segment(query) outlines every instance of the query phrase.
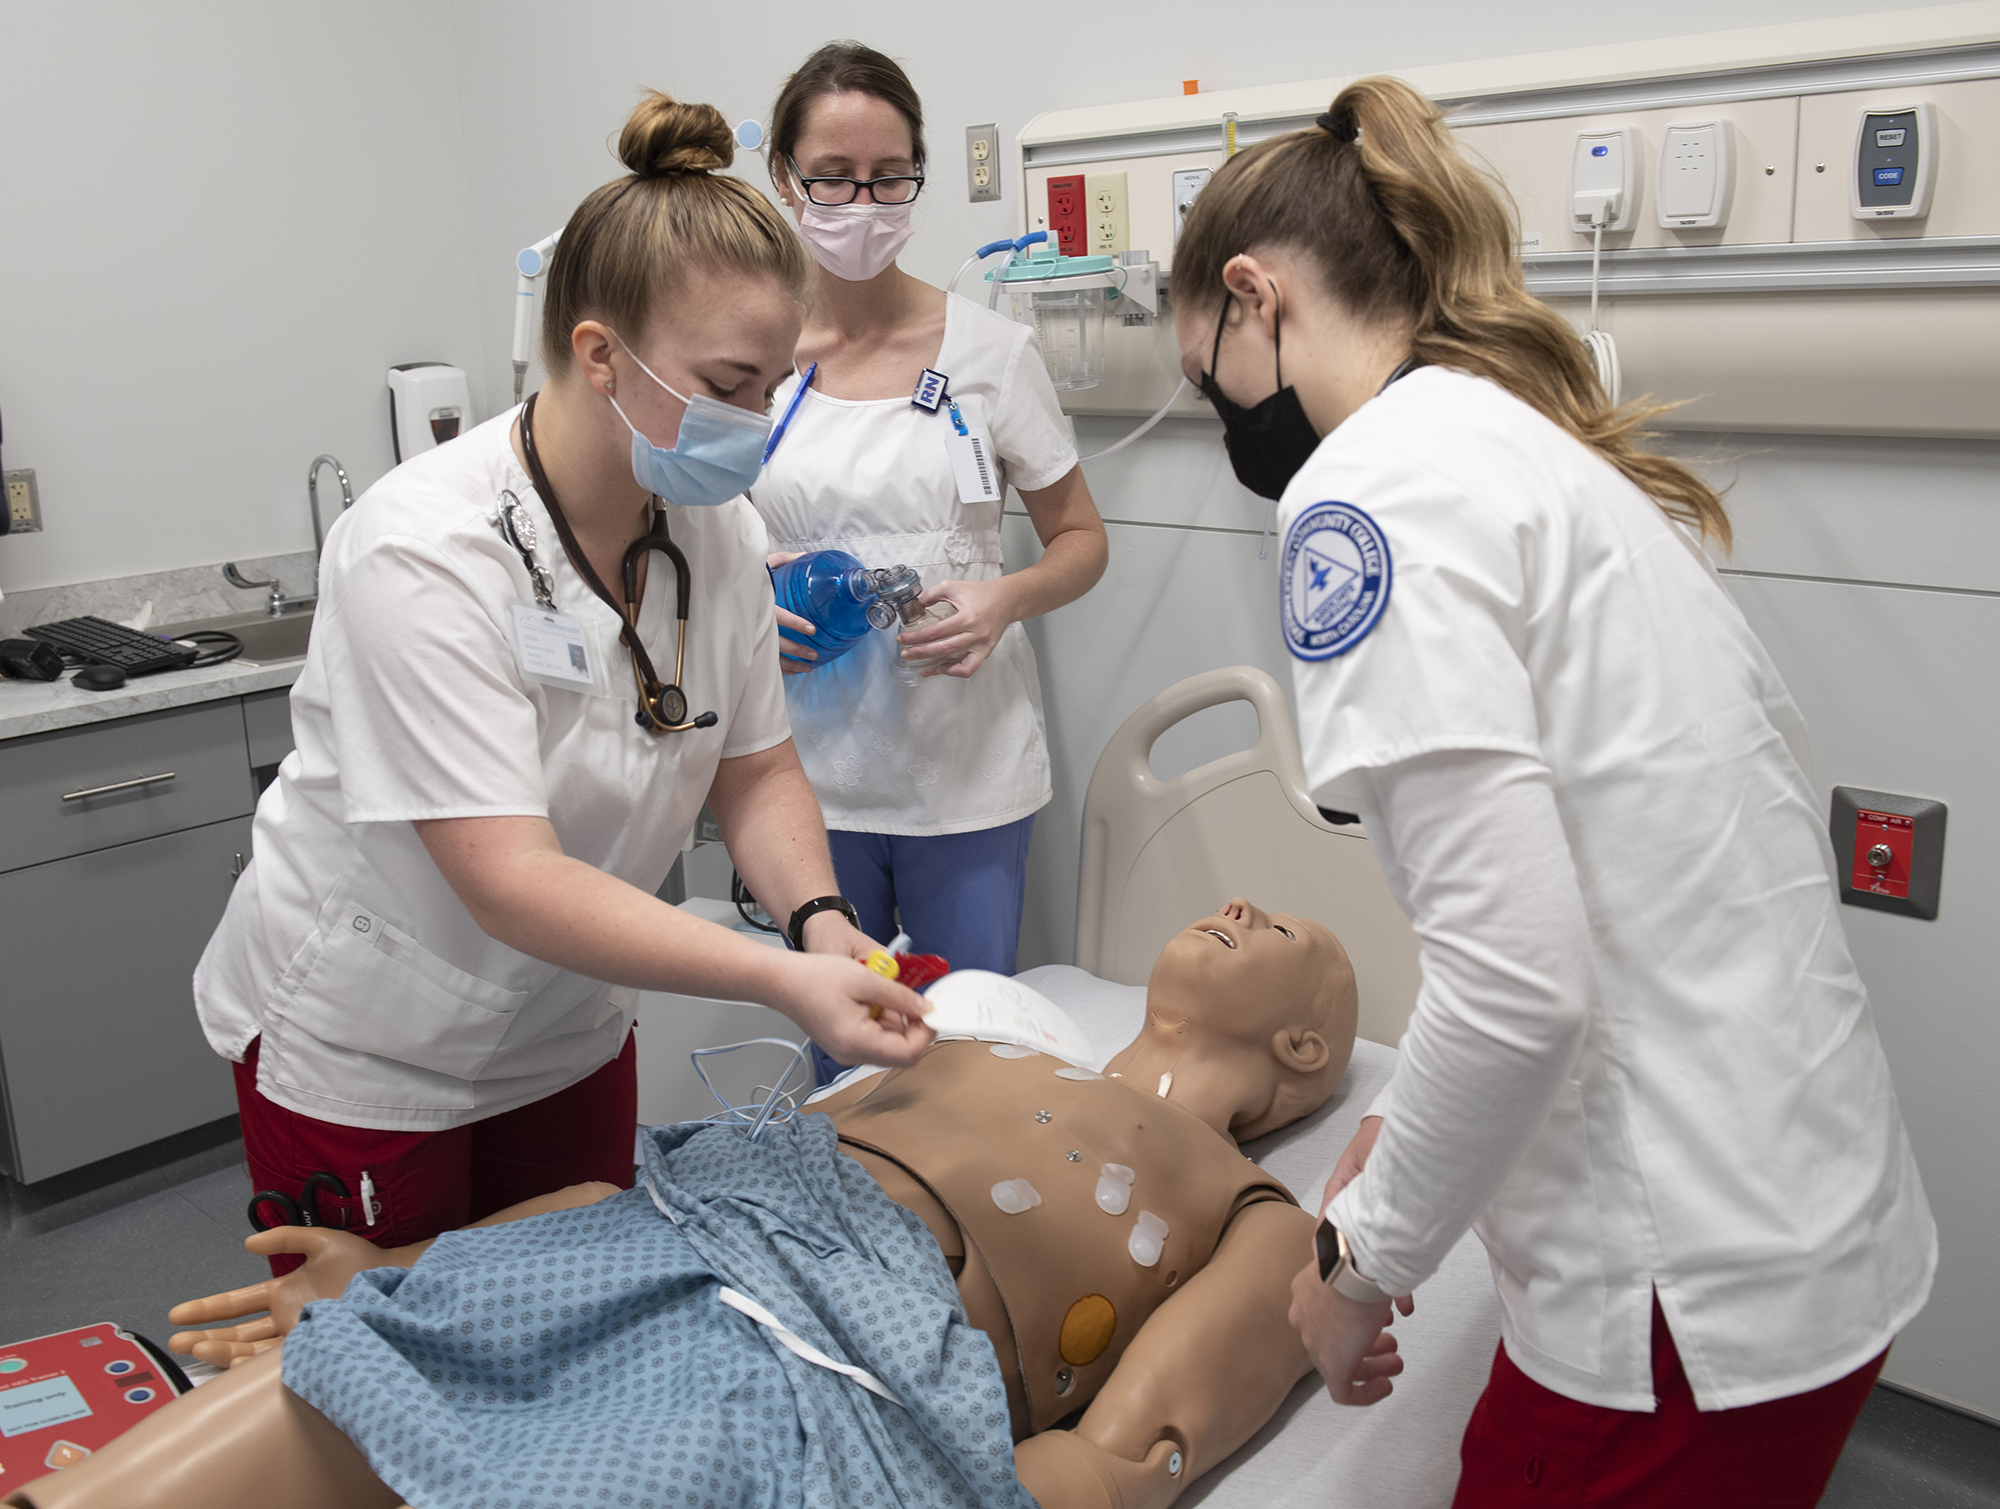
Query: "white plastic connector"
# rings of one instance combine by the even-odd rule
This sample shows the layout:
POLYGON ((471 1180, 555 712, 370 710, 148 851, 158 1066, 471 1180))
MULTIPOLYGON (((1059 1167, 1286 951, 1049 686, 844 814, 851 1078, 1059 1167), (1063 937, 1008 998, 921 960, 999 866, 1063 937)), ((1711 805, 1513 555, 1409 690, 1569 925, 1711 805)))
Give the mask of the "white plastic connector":
POLYGON ((1583 234, 1598 228, 1615 232, 1630 229, 1637 197, 1637 161, 1642 142, 1636 128, 1624 127, 1607 130, 1577 132, 1574 143, 1570 176, 1571 228, 1583 234))
POLYGON ((1658 160, 1656 209, 1658 226, 1669 229, 1712 228, 1726 224, 1733 186, 1733 136, 1731 124, 1726 118, 1669 124, 1664 131, 1658 160))

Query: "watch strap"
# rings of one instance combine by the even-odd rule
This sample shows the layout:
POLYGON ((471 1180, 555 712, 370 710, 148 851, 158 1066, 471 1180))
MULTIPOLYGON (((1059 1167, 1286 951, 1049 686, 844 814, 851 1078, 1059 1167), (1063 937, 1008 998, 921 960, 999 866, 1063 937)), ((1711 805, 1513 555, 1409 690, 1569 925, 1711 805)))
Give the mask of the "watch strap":
POLYGON ((1372 1304, 1389 1302, 1392 1296, 1356 1270, 1346 1237, 1324 1216, 1315 1231, 1321 1279, 1344 1297, 1359 1303, 1372 1304))
POLYGON ((805 924, 810 918, 824 911, 837 910, 843 913, 851 925, 859 929, 859 918, 855 907, 844 897, 837 895, 826 895, 809 900, 792 913, 787 929, 787 937, 794 951, 803 952, 802 930, 805 924))

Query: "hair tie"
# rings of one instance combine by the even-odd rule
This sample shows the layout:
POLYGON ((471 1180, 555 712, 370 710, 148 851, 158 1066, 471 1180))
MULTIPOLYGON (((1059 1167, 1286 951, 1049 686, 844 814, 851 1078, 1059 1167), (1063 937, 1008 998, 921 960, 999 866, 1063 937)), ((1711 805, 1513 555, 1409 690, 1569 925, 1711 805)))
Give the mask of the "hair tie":
POLYGON ((1358 140, 1360 130, 1349 116, 1337 117, 1330 113, 1323 113, 1316 118, 1315 124, 1325 131, 1337 141, 1351 144, 1358 140))

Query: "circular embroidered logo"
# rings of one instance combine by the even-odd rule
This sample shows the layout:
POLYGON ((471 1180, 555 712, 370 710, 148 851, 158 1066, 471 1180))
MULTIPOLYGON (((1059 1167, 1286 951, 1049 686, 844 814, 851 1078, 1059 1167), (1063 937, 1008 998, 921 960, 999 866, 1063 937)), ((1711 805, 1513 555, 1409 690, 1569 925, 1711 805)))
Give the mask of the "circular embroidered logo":
POLYGON ((1344 502, 1328 501, 1314 505, 1298 517, 1288 531, 1282 557, 1281 618, 1287 647, 1292 655, 1303 660, 1321 660, 1341 655, 1357 644, 1376 626, 1389 598, 1392 572, 1390 554, 1383 532, 1365 512, 1344 502))

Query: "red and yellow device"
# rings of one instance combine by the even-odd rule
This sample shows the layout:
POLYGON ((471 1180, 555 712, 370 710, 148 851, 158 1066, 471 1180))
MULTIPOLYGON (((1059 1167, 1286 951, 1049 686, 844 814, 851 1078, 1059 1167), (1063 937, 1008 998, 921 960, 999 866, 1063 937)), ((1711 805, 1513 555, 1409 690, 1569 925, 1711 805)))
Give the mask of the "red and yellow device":
POLYGON ((189 1388, 188 1380, 170 1356, 139 1336, 107 1322, 0 1346, 0 1495, 8 1494, 51 1472, 76 1465, 189 1388))

